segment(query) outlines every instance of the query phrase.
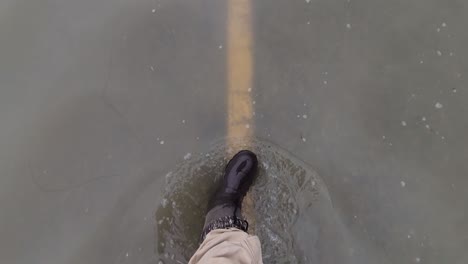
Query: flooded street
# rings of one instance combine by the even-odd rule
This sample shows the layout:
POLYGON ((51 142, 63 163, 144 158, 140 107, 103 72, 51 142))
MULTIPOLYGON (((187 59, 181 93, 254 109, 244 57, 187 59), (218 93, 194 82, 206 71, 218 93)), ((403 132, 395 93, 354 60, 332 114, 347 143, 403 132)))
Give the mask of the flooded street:
POLYGON ((308 0, 281 1, 215 0, 83 0, 1 0, 0 9, 0 263, 89 263, 186 263, 197 248, 207 201, 229 158, 240 148, 250 148, 259 155, 260 172, 248 197, 253 203, 247 215, 262 244, 264 263, 441 263, 468 264, 468 212, 467 208, 468 158, 468 51, 468 4, 462 1, 308 0))

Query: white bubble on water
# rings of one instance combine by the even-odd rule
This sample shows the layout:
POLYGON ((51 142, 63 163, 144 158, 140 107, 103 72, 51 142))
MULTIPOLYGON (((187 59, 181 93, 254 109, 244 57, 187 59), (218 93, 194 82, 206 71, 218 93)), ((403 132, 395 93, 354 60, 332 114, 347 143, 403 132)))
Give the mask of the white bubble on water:
POLYGON ((166 198, 164 198, 161 203, 161 204, 163 207, 163 208, 167 207, 167 206, 169 202, 166 198))
POLYGON ((401 121, 401 125, 403 126, 407 126, 407 125, 406 121, 401 121))
POLYGON ((407 184, 403 181, 400 182, 401 187, 405 187, 406 185, 407 184))
POLYGON ((442 56, 442 52, 439 50, 436 51, 436 52, 438 56, 442 56))
POLYGON ((443 108, 443 105, 439 102, 438 101, 435 105, 435 108, 439 109, 443 108))
POLYGON ((187 160, 191 158, 192 156, 193 155, 189 152, 184 155, 184 160, 187 160))
POLYGON ((346 24, 346 28, 349 29, 353 28, 352 27, 351 24, 347 23, 349 24, 346 24))

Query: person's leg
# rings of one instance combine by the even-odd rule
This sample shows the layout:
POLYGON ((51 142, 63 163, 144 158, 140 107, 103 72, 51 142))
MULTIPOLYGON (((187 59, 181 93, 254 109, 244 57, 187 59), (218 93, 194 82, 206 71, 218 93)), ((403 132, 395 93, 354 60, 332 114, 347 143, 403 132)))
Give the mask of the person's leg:
POLYGON ((234 228, 228 229, 218 229, 211 231, 190 260, 188 264, 202 264, 217 263, 230 264, 234 263, 239 264, 262 264, 262 257, 260 241, 257 236, 252 236, 241 230, 234 228))
POLYGON ((229 162, 225 170, 225 174, 219 188, 210 200, 202 234, 202 238, 203 242, 197 251, 191 259, 189 264, 220 263, 262 263, 260 242, 257 236, 247 235, 248 225, 247 221, 242 218, 241 211, 242 200, 252 183, 256 173, 258 163, 255 154, 249 151, 244 150, 235 155, 229 162))

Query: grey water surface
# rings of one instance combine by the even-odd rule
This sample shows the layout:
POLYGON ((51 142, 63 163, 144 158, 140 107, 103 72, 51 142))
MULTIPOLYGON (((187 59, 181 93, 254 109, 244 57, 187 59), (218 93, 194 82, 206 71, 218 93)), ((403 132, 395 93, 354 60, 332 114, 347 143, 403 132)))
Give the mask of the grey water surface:
MULTIPOLYGON (((193 183, 218 177, 229 155, 223 144, 226 134, 226 26, 227 0, 1 0, 0 5, 0 263, 36 264, 67 263, 185 263, 195 248, 208 189, 199 196, 201 186, 193 183), (168 218, 179 225, 167 225, 168 218)), ((261 0, 252 2, 253 57, 254 147, 261 159, 261 172, 252 193, 257 201, 256 232, 262 240, 265 263, 468 263, 468 212, 466 208, 468 176, 468 80, 468 2, 461 0, 394 0, 261 0)))

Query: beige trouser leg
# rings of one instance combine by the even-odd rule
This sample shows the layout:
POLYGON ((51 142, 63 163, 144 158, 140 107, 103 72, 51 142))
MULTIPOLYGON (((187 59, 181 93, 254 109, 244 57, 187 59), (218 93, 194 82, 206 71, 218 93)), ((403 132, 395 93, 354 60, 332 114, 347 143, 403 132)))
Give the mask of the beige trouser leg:
POLYGON ((236 228, 232 228, 228 229, 218 229, 211 231, 190 260, 188 264, 212 264, 216 263, 231 264, 262 264, 262 256, 260 242, 257 236, 252 236, 236 228))

